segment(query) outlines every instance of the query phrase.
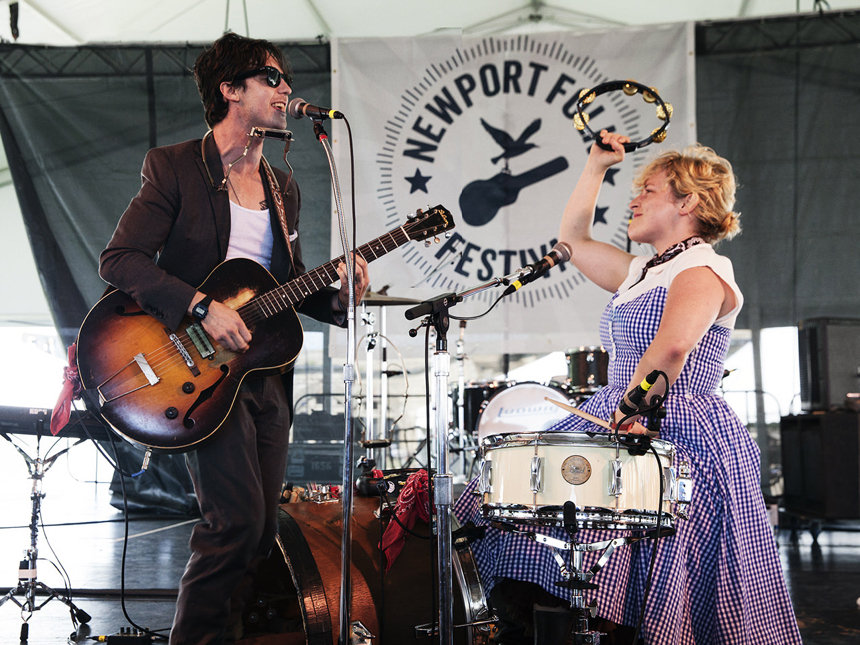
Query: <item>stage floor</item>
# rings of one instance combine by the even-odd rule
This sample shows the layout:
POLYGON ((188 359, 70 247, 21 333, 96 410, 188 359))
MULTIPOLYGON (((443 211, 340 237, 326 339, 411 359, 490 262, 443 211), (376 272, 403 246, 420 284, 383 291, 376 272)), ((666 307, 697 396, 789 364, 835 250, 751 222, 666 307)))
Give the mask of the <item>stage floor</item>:
MULTIPOLYGON (((38 580, 61 592, 66 587, 57 569, 50 563, 61 564, 70 579, 74 604, 92 616, 90 623, 70 638, 74 630, 67 606, 54 598, 29 618, 29 642, 33 645, 92 642, 89 638, 114 634, 129 626, 119 599, 124 527, 121 513, 110 505, 109 483, 111 474, 104 460, 96 461, 92 447, 83 445, 73 449, 71 458, 61 457, 44 477, 42 512, 44 527, 40 526, 38 580)), ((816 544, 807 530, 792 538, 790 531, 779 532, 779 551, 804 640, 807 645, 846 645, 860 642, 860 523, 843 523, 836 531, 825 527, 816 544)), ((195 519, 179 516, 136 517, 130 521, 125 576, 127 614, 136 624, 154 630, 168 630, 173 616, 176 586, 188 556, 187 542, 195 519)), ((0 440, 0 508, 4 509, 0 532, 0 596, 17 584, 18 565, 30 543, 31 487, 24 461, 8 443, 0 440)), ((20 609, 9 600, 0 609, 0 642, 18 642, 22 621, 20 609)), ((39 603, 48 597, 38 596, 39 603)))

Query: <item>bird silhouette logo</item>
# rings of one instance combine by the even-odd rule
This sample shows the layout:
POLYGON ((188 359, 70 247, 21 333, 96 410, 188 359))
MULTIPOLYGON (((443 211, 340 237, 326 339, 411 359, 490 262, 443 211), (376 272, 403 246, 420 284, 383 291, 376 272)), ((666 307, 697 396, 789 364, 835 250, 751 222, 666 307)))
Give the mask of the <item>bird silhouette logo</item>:
POLYGON ((494 219, 500 209, 516 202, 521 190, 567 169, 568 163, 564 157, 560 156, 520 174, 512 175, 507 161, 537 147, 537 144, 527 142, 541 127, 541 119, 536 119, 526 127, 516 140, 506 132, 491 125, 481 118, 481 125, 503 149, 502 153, 491 160, 495 164, 504 159, 504 168, 493 177, 470 182, 462 189, 459 200, 463 221, 472 226, 484 226, 494 219))
POLYGON ((508 159, 518 156, 537 146, 536 144, 526 142, 541 128, 541 119, 536 119, 521 133, 519 137, 515 140, 506 132, 491 125, 482 118, 480 120, 483 127, 502 148, 503 152, 491 160, 495 164, 502 159, 506 159, 506 167, 508 159))

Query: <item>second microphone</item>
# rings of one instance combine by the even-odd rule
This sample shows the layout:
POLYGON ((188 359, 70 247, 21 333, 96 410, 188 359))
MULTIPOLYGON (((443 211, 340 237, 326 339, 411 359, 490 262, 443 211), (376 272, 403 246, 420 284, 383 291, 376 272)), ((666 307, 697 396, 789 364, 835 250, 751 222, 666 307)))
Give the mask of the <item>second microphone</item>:
POLYGON ((568 261, 571 257, 571 247, 566 243, 561 241, 556 243, 547 255, 537 262, 522 269, 521 272, 525 274, 521 276, 507 287, 503 295, 506 296, 516 291, 523 286, 531 282, 544 275, 548 270, 557 265, 568 261))

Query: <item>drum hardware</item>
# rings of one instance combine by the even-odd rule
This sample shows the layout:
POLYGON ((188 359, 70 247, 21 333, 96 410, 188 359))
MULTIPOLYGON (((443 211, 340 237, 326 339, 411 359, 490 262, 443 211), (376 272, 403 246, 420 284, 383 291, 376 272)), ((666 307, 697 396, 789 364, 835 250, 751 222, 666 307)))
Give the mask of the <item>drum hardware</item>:
POLYGON ((689 507, 692 501, 692 497, 693 485, 691 477, 691 468, 689 462, 681 461, 679 464, 678 477, 675 483, 676 487, 675 491, 677 508, 676 512, 679 517, 685 520, 689 519, 689 507))
POLYGON ((530 465, 530 488, 535 495, 542 490, 542 465, 543 459, 537 455, 532 457, 530 465))
POLYGON ((620 497, 623 493, 623 477, 622 473, 623 463, 620 459, 615 459, 610 462, 611 465, 610 494, 616 497, 620 497))
POLYGON ((373 636, 369 630, 359 621, 353 621, 351 624, 351 632, 350 645, 373 645, 373 636))
POLYGON ((492 526, 498 529, 526 536, 533 541, 548 547, 559 568, 562 578, 556 585, 570 590, 570 610, 574 618, 573 645, 600 645, 602 633, 590 630, 588 626, 588 619, 596 616, 598 607, 596 601, 586 605, 584 591, 597 590, 600 586, 590 581, 607 563, 611 555, 616 548, 634 543, 644 539, 657 539, 674 535, 675 531, 674 527, 662 527, 658 524, 656 529, 643 535, 628 535, 617 538, 591 543, 579 543, 575 537, 580 528, 578 518, 580 513, 576 505, 568 501, 563 506, 563 525, 570 538, 569 542, 531 531, 522 530, 512 524, 504 522, 491 522, 492 526), (584 553, 603 551, 596 562, 589 570, 584 570, 584 553), (561 553, 566 551, 571 553, 571 565, 568 567, 561 553))
POLYGON ((376 465, 383 469, 387 466, 385 449, 392 443, 389 436, 388 401, 389 395, 388 378, 404 372, 388 369, 387 353, 388 349, 388 340, 386 336, 387 314, 387 307, 419 304, 417 300, 387 295, 387 286, 377 292, 367 292, 361 302, 361 321, 366 327, 366 386, 365 440, 360 443, 366 449, 368 458, 373 459, 376 465), (379 425, 375 425, 374 364, 374 356, 377 346, 380 351, 381 362, 380 366, 379 425), (379 318, 380 331, 375 330, 377 318, 374 312, 368 311, 368 307, 380 307, 379 318))
POLYGON ((437 473, 433 479, 434 501, 438 534, 437 567, 439 578, 438 609, 439 645, 453 645, 452 590, 452 575, 451 564, 452 550, 450 525, 453 500, 453 479, 449 469, 448 442, 448 406, 442 404, 448 395, 450 370, 450 355, 448 350, 447 333, 450 321, 449 309, 466 298, 480 293, 490 288, 509 284, 520 272, 501 278, 494 278, 487 282, 459 293, 446 293, 427 300, 405 312, 407 320, 422 319, 418 326, 409 331, 410 337, 417 337, 419 328, 432 326, 436 333, 436 348, 433 356, 434 392, 436 404, 435 426, 435 438, 437 462, 437 473))

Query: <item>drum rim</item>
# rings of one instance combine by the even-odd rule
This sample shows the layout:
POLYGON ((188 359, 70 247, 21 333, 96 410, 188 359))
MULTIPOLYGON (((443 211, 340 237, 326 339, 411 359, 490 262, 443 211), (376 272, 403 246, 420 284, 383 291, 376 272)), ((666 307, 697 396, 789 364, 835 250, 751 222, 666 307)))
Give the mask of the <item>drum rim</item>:
POLYGON ((588 345, 586 346, 570 347, 565 350, 565 357, 570 356, 582 353, 591 353, 599 351, 603 353, 608 353, 604 346, 600 345, 588 345))
MULTIPOLYGON (((569 445, 601 444, 606 447, 614 447, 616 443, 610 433, 575 431, 543 431, 530 433, 504 433, 488 435, 481 440, 481 451, 492 450, 504 447, 535 445, 560 446, 569 445), (551 437, 563 440, 550 441, 544 440, 551 437), (564 440, 568 438, 576 441, 564 440)), ((660 456, 670 456, 674 459, 676 452, 675 444, 664 439, 652 439, 651 442, 660 456)), ((625 451, 628 447, 623 443, 619 443, 620 448, 625 451)))
POLYGON ((475 379, 464 383, 464 389, 481 387, 485 387, 490 384, 503 384, 508 387, 523 382, 507 379, 475 379))
MULTIPOLYGON (((488 600, 473 551, 469 542, 463 544, 454 544, 452 550, 452 568, 460 583, 460 596, 463 602, 463 608, 466 621, 476 630, 489 633, 490 625, 474 625, 474 623, 488 620, 491 615, 488 600)), ((462 527, 456 517, 451 513, 451 529, 452 533, 462 527)), ((467 640, 471 643, 474 639, 470 633, 467 640)))
MULTIPOLYGON (((577 524, 580 528, 600 530, 631 530, 656 528, 658 514, 655 510, 633 509, 625 509, 622 514, 603 507, 585 506, 576 509, 577 524), (639 521, 629 521, 634 519, 639 521)), ((520 524, 563 527, 563 508, 557 505, 550 505, 535 507, 519 504, 482 504, 482 515, 489 520, 515 520, 520 524)), ((662 516, 661 527, 673 527, 676 515, 664 510, 662 516)), ((672 503, 669 499, 663 503, 672 503)))
POLYGON ((564 395, 569 403, 572 397, 569 397, 563 387, 555 385, 553 385, 554 381, 545 382, 539 381, 513 381, 512 384, 507 387, 494 392, 489 398, 484 401, 484 407, 489 406, 492 402, 495 399, 503 394, 522 386, 535 386, 549 390, 564 395))

